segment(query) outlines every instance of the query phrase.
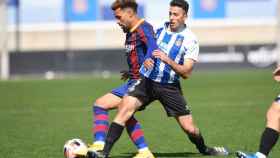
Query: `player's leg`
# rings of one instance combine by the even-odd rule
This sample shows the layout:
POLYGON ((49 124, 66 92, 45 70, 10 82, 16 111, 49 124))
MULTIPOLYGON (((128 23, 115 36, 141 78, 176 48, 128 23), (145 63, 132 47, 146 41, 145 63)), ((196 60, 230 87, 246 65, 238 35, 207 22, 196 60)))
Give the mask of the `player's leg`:
POLYGON ((228 155, 228 151, 223 147, 210 147, 206 145, 203 137, 201 133, 197 127, 194 123, 191 115, 189 114, 190 115, 176 116, 175 117, 176 119, 183 131, 187 134, 190 141, 195 145, 199 152, 205 155, 228 155))
POLYGON ((106 135, 108 131, 109 125, 109 121, 108 110, 110 109, 117 108, 117 107, 121 101, 122 98, 125 94, 127 92, 128 86, 131 82, 131 80, 129 80, 129 81, 118 87, 114 89, 109 93, 108 93, 101 97, 96 100, 93 107, 93 133, 94 143, 90 146, 89 150, 94 151, 104 150, 103 149, 105 143, 106 135))
POLYGON ((122 100, 118 108, 118 112, 110 126, 108 132, 105 143, 105 146, 103 150, 103 154, 106 158, 109 155, 112 148, 115 143, 120 137, 123 131, 126 121, 130 119, 128 118, 131 118, 133 114, 136 110, 141 104, 137 99, 137 98, 129 96, 125 96, 122 100))
POLYGON ((138 149, 138 153, 132 158, 152 158, 154 157, 152 153, 149 149, 145 139, 144 137, 144 133, 139 122, 133 116, 126 122, 125 127, 126 125, 126 129, 130 137, 130 138, 133 142, 137 148, 138 149))
MULTIPOLYGON (((106 132, 107 134, 109 124, 108 121, 108 114, 107 110, 117 108, 117 107, 121 101, 121 99, 125 94, 128 90, 128 89, 133 87, 137 80, 129 80, 128 82, 117 88, 112 90, 112 92, 105 95, 96 100, 95 106, 94 106, 93 110, 95 118, 93 128, 94 126, 94 134, 95 142, 91 145, 90 149, 93 151, 103 150, 103 149, 105 142, 106 132)), ((146 152, 150 152, 144 138, 144 134, 141 128, 141 126, 139 122, 133 117, 132 117, 128 120, 129 124, 126 124, 126 128, 130 137, 132 141, 136 146, 138 150, 138 155, 144 151, 146 152)))
MULTIPOLYGON (((134 116, 131 116, 127 122, 126 122, 125 126, 130 138, 137 148, 138 149, 138 153, 136 157, 134 158, 142 158, 141 155, 144 155, 141 153, 151 153, 146 142, 144 138, 144 133, 139 122, 136 120, 134 116)), ((126 85, 127 85, 125 88, 126 93, 130 90, 131 90, 135 89, 135 85, 136 86, 140 83, 139 80, 129 80, 126 85)), ((124 93, 123 95, 125 95, 124 93)), ((144 158, 146 157, 142 157, 144 158)))
POLYGON ((256 154, 267 157, 269 153, 273 147, 276 143, 279 137, 280 127, 280 103, 278 102, 274 102, 271 106, 267 112, 266 119, 267 117, 267 124, 265 129, 263 133, 262 134, 259 148, 259 152, 256 154))
POLYGON ((104 150, 103 149, 105 142, 106 134, 108 130, 109 126, 109 119, 108 110, 117 107, 121 100, 121 98, 111 93, 108 93, 101 97, 96 100, 93 107, 93 129, 92 129, 94 141, 92 145, 90 146, 89 150, 95 151, 102 150, 104 150))
POLYGON ((276 143, 279 137, 280 129, 280 96, 278 96, 272 104, 268 110, 266 116, 267 121, 265 130, 263 132, 261 138, 259 147, 259 151, 254 154, 246 154, 245 152, 239 151, 236 152, 236 156, 239 158, 266 158, 269 154, 269 153, 276 143))
POLYGON ((175 85, 171 86, 171 85, 166 86, 157 85, 156 91, 159 95, 158 94, 159 99, 167 113, 168 116, 176 118, 177 121, 182 129, 188 136, 191 141, 191 142, 195 144, 200 153, 207 155, 227 155, 228 153, 225 149, 220 147, 218 148, 210 148, 205 145, 204 140, 199 130, 194 123, 193 120, 190 109, 188 107, 186 101, 183 96, 181 92, 180 85, 175 85))
POLYGON ((199 132, 198 128, 194 126, 193 120, 191 115, 191 111, 187 108, 187 104, 183 96, 182 95, 181 90, 179 85, 169 85, 163 86, 156 84, 155 86, 156 91, 158 94, 159 100, 163 106, 168 116, 176 118, 176 119, 180 126, 183 130, 189 137, 190 139, 196 146, 201 153, 205 151, 207 147, 206 146, 202 137, 199 132))
MULTIPOLYGON (((134 113, 141 105, 145 105, 149 103, 150 102, 150 98, 147 93, 146 84, 147 84, 145 79, 143 79, 136 83, 134 88, 131 88, 128 93, 128 96, 125 96, 121 102, 121 103, 118 108, 118 112, 114 120, 110 126, 106 139, 106 141, 105 146, 103 151, 103 155, 108 156, 112 148, 115 143, 119 138, 121 135, 126 122, 129 120, 134 113)), ((152 156, 148 156, 152 158, 154 157, 152 156)))
POLYGON ((196 147, 200 153, 206 153, 207 146, 206 146, 203 138, 198 128, 194 125, 192 117, 192 115, 188 114, 190 115, 176 116, 175 117, 178 123, 182 129, 188 136, 188 137, 193 144, 195 144, 196 147))

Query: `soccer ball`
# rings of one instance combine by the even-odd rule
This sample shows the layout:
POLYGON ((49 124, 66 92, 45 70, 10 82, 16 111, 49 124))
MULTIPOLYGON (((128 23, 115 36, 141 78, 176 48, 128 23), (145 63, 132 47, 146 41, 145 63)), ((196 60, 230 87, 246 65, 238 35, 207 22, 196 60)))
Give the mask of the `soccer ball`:
POLYGON ((68 140, 65 144, 64 147, 64 157, 67 158, 80 158, 85 157, 86 153, 87 155, 88 149, 84 142, 80 139, 75 138, 75 139, 68 140))

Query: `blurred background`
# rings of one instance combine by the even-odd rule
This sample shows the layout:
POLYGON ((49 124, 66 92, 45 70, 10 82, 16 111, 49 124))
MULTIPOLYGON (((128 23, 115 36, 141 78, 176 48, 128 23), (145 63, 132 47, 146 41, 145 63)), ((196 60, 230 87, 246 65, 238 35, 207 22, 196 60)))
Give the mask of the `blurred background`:
MULTIPOLYGON (((76 75, 85 74, 102 75, 107 78, 112 74, 116 73, 127 68, 123 44, 125 36, 115 22, 110 6, 113 0, 50 0, 46 1, 30 0, 0 0, 0 47, 1 79, 6 79, 29 76, 40 77, 45 77, 49 79, 56 77, 64 77, 68 75, 76 75)), ((279 19, 280 5, 278 0, 189 0, 190 6, 190 11, 188 19, 188 25, 198 37, 201 48, 199 62, 196 66, 196 70, 205 69, 217 70, 224 69, 270 69, 276 65, 278 58, 277 43, 279 43, 280 34, 279 19)), ((170 0, 138 0, 139 5, 138 14, 149 22, 153 24, 155 28, 164 22, 168 20, 168 10, 170 0)))

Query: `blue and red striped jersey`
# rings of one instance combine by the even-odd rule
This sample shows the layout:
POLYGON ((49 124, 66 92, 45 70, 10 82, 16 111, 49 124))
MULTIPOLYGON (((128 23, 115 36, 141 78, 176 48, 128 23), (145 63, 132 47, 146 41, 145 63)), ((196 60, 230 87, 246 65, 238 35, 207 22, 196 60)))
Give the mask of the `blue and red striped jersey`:
POLYGON ((147 58, 152 57, 152 52, 156 49, 158 48, 156 41, 155 34, 152 25, 142 19, 139 22, 131 31, 126 34, 125 46, 127 58, 127 61, 129 69, 130 79, 139 79, 140 77, 140 73, 139 71, 142 64, 147 58))

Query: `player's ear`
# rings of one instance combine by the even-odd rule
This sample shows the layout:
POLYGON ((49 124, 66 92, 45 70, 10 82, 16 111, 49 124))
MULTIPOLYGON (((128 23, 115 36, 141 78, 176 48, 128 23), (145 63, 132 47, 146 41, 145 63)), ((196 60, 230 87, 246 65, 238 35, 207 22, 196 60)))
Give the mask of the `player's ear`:
POLYGON ((184 18, 187 19, 188 17, 188 15, 185 11, 184 13, 184 18))

